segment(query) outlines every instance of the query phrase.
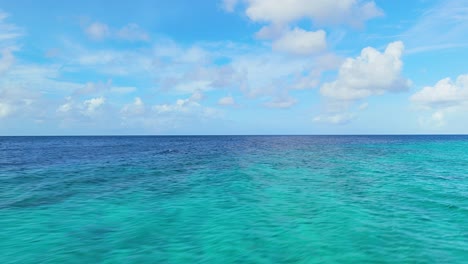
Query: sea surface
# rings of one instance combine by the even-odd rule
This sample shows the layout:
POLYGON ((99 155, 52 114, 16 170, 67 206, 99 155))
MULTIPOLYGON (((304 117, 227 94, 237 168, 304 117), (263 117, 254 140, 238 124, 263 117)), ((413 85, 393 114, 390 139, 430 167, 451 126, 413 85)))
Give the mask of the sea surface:
POLYGON ((0 263, 304 263, 468 263, 468 136, 204 136, 110 137, 0 137, 0 263))

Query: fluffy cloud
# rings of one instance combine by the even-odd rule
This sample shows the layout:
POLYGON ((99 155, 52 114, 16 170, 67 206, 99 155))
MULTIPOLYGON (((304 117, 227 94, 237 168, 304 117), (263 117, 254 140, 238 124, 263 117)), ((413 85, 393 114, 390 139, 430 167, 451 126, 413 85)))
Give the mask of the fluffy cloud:
MULTIPOLYGON (((36 67, 14 66, 14 71, 8 73, 8 77, 0 79, 0 84, 7 82, 15 82, 30 90, 38 91, 43 105, 49 104, 49 113, 52 119, 89 122, 90 123, 105 120, 122 120, 127 124, 137 119, 145 123, 171 124, 216 117, 223 113, 219 110, 202 104, 202 94, 217 89, 228 94, 235 89, 239 89, 247 99, 255 100, 262 106, 276 108, 289 108, 296 104, 298 100, 292 96, 292 90, 313 88, 318 85, 323 67, 320 57, 324 54, 316 54, 326 49, 326 34, 324 30, 310 31, 287 25, 278 27, 279 34, 272 38, 272 50, 281 52, 276 53, 262 45, 245 45, 229 42, 206 42, 189 45, 179 44, 172 41, 159 39, 138 49, 132 49, 120 45, 105 49, 86 48, 77 43, 64 41, 64 46, 60 48, 60 56, 52 58, 55 64, 36 67), (84 79, 82 83, 60 81, 64 72, 73 76, 88 76, 93 79, 113 79, 126 84, 134 82, 139 88, 114 86, 110 80, 106 82, 94 82, 84 79), (155 92, 180 98, 171 102, 152 104, 146 96, 155 92), (125 98, 112 93, 130 93, 136 92, 128 102, 121 102, 125 98), (288 54, 309 55, 315 56, 287 56, 288 54), (57 102, 57 98, 68 98, 61 102, 57 102)), ((98 21, 87 25, 85 32, 92 40, 119 39, 130 41, 154 41, 136 24, 129 24, 121 28, 114 28, 98 21)), ((27 104, 17 104, 21 99, 18 96, 16 101, 1 101, 1 116, 11 116, 27 104)), ((12 52, 4 52, 0 60, 0 73, 5 68, 11 70, 12 52)), ((231 95, 218 100, 219 105, 233 105, 237 103, 231 95)), ((274 28, 274 20, 257 20, 267 22, 274 28)), ((236 1, 230 1, 233 9, 236 1)))
POLYGON ((140 97, 136 97, 133 103, 125 105, 121 110, 121 115, 122 113, 123 118, 127 118, 131 116, 134 116, 143 115, 145 111, 145 105, 141 98, 140 97))
POLYGON ((401 75, 403 64, 401 59, 404 49, 403 43, 398 41, 389 44, 383 53, 371 47, 364 48, 359 56, 355 58, 348 58, 343 62, 339 68, 337 79, 332 82, 324 83, 320 89, 320 93, 327 98, 325 113, 316 117, 313 121, 335 124, 345 124, 355 119, 357 115, 356 111, 364 111, 367 107, 367 103, 363 102, 357 107, 355 103, 373 95, 381 95, 387 92, 396 92, 407 91, 412 83, 401 75), (354 111, 350 110, 356 106, 354 111))
MULTIPOLYGON (((273 1, 265 0, 247 0, 246 15, 253 21, 267 23, 267 25, 261 28, 256 35, 261 39, 271 39, 273 50, 299 55, 308 55, 322 51, 327 47, 326 34, 325 30, 309 31, 298 27, 290 28, 291 23, 305 18, 316 22, 315 25, 325 22, 334 24, 344 22, 354 24, 359 24, 368 19, 378 15, 380 11, 375 6, 373 2, 362 3, 354 0, 320 1, 296 0, 273 1), (340 21, 351 17, 354 18, 347 21, 340 21), (359 16, 354 16, 354 12, 359 13, 359 16)), ((230 4, 237 3, 229 1, 230 4)))
POLYGON ((131 41, 149 41, 150 38, 148 34, 136 24, 134 23, 130 23, 122 28, 116 32, 116 37, 120 39, 131 41))
POLYGON ((297 100, 289 95, 284 95, 286 96, 279 96, 272 99, 272 100, 265 103, 263 104, 267 107, 272 108, 281 108, 286 109, 291 107, 297 103, 297 100))
POLYGON ((11 113, 11 106, 8 104, 1 102, 0 103, 0 118, 3 118, 7 116, 11 113))
POLYGON ((111 79, 110 79, 106 82, 89 82, 85 84, 81 85, 77 84, 78 88, 75 89, 72 95, 76 97, 77 96, 103 94, 110 94, 108 93, 117 94, 124 94, 131 93, 135 91, 136 91, 136 87, 122 86, 114 86, 111 79))
POLYGON ((109 36, 110 35, 110 31, 109 27, 105 24, 99 22, 95 22, 86 27, 85 32, 88 36, 89 37, 94 40, 102 40, 109 36))
POLYGON ((181 94, 189 94, 199 90, 206 91, 225 88, 239 83, 241 78, 241 74, 233 69, 231 65, 217 65, 212 62, 219 58, 226 58, 230 56, 229 52, 224 53, 218 50, 226 48, 223 44, 219 44, 215 47, 211 44, 196 44, 186 47, 165 39, 158 41, 155 45, 149 48, 134 50, 116 50, 112 49, 98 50, 92 50, 73 45, 70 53, 67 55, 69 59, 68 67, 78 70, 83 68, 90 69, 100 74, 109 75, 120 77, 136 77, 140 80, 150 80, 155 82, 157 88, 162 91, 174 91, 181 94))
POLYGON ((323 72, 332 69, 336 69, 342 60, 333 54, 319 54, 311 56, 288 56, 263 49, 253 49, 244 51, 240 54, 233 55, 230 66, 235 74, 238 88, 248 99, 259 100, 263 106, 271 108, 288 108, 293 106, 299 101, 291 94, 296 90, 311 89, 317 87, 323 72))
POLYGON ((175 67, 170 67, 162 71, 167 73, 159 77, 160 85, 163 90, 171 90, 183 93, 191 93, 198 90, 205 91, 209 91, 215 89, 219 89, 233 86, 241 82, 242 75, 231 66, 215 66, 206 64, 204 65, 187 63, 189 64, 179 65, 175 67))
POLYGON ((86 95, 100 93, 109 90, 112 85, 110 80, 109 79, 106 83, 100 82, 95 83, 91 82, 87 83, 74 91, 73 95, 79 96, 82 95, 86 95))
POLYGON ((196 91, 192 96, 186 99, 178 99, 175 104, 162 104, 153 106, 153 110, 157 113, 159 114, 166 113, 188 113, 195 108, 197 108, 201 106, 199 102, 203 97, 202 93, 198 91, 196 91))
POLYGON ((87 100, 84 101, 83 104, 85 107, 85 113, 87 113, 89 115, 95 113, 96 109, 97 109, 102 106, 105 102, 105 98, 103 97, 97 97, 99 98, 94 98, 87 100))
POLYGON ((36 91, 32 91, 24 88, 20 85, 16 83, 0 82, 0 118, 19 117, 25 116, 29 116, 35 118, 39 117, 43 115, 46 107, 41 107, 41 95, 36 91))
POLYGON ((423 116, 419 118, 419 123, 422 127, 435 128, 443 127, 446 123, 446 117, 455 112, 465 112, 468 108, 468 74, 458 76, 456 80, 452 81, 450 78, 446 78, 439 81, 433 86, 429 86, 425 87, 410 97, 410 99, 419 109, 432 112, 430 116, 423 116))
MULTIPOLYGON (((310 60, 301 58, 296 59, 278 55, 270 52, 258 51, 253 52, 247 52, 234 58, 231 64, 234 70, 242 76, 242 82, 240 86, 241 91, 249 98, 256 98, 266 96, 273 96, 281 94, 290 89, 303 88, 311 88, 314 86, 306 86, 302 78, 310 76, 304 70, 320 66, 314 65, 310 60)), ((314 83, 313 78, 308 80, 309 84, 314 83)))
POLYGON ((424 88, 416 93, 411 97, 411 101, 420 106, 426 109, 440 109, 459 106, 463 105, 468 104, 468 75, 459 75, 455 82, 448 78, 443 79, 439 81, 432 87, 429 86, 424 88))
MULTIPOLYGON (((280 1, 262 0, 246 0, 244 2, 246 7, 245 12, 248 18, 253 21, 266 24, 256 34, 257 38, 272 40, 272 50, 298 55, 308 55, 324 51, 327 46, 326 33, 323 29, 313 30, 306 30, 296 26, 292 28, 297 22, 305 19, 311 21, 314 27, 345 24, 357 27, 362 25, 365 21, 383 14, 373 1, 361 0, 335 0, 323 1, 301 0, 284 0, 280 1)), ((226 10, 233 11, 236 5, 239 1, 224 0, 223 5, 226 10)))
POLYGON ((114 50, 110 49, 102 50, 90 50, 79 47, 73 47, 68 56, 70 59, 70 68, 79 69, 85 67, 99 73, 116 76, 125 76, 150 72, 155 65, 152 59, 151 51, 145 52, 139 52, 128 50, 114 50))
POLYGON ((149 41, 150 38, 148 33, 143 30, 138 24, 134 23, 130 23, 126 25, 119 29, 112 29, 106 24, 99 22, 94 22, 85 27, 85 32, 90 39, 99 41, 108 38, 112 38, 129 41, 149 41))
POLYGON ((453 111, 442 110, 438 110, 429 115, 421 116, 418 118, 418 122, 420 127, 428 129, 439 129, 445 126, 447 122, 445 120, 448 113, 453 111))
POLYGON ((125 105, 120 111, 122 115, 125 119, 132 117, 142 116, 146 114, 151 114, 152 116, 174 114, 192 114, 197 111, 204 108, 200 102, 203 98, 203 94, 198 90, 189 97, 184 99, 177 99, 175 103, 171 104, 158 104, 151 106, 146 106, 141 98, 137 97, 134 99, 133 103, 125 105))
POLYGON ((380 95, 386 92, 393 92, 404 91, 408 89, 411 83, 409 80, 401 76, 403 64, 401 58, 404 48, 403 42, 393 42, 388 45, 384 52, 380 52, 374 48, 368 47, 363 49, 360 55, 356 58, 348 58, 340 67, 337 80, 332 82, 326 83, 322 86, 320 91, 322 95, 337 100, 356 100, 363 99, 372 95, 380 95))
POLYGON ((237 0, 223 0, 222 3, 222 7, 225 11, 229 12, 233 12, 235 8, 239 1, 237 0))
POLYGON ((354 113, 348 113, 344 112, 346 113, 337 113, 325 115, 321 115, 314 118, 313 120, 314 122, 327 123, 338 125, 346 124, 352 121, 356 116, 354 113))
POLYGON ((57 108, 57 112, 63 113, 67 113, 71 111, 73 106, 72 107, 71 97, 68 97, 66 98, 67 102, 61 105, 57 108))
POLYGON ((218 104, 224 106, 231 106, 236 104, 236 103, 233 97, 231 96, 225 96, 227 97, 223 97, 218 100, 218 104))
POLYGON ((284 0, 280 1, 262 0, 248 0, 248 6, 246 10, 246 14, 251 20, 259 22, 266 22, 274 24, 287 24, 307 17, 317 24, 338 24, 343 23, 350 24, 357 27, 367 20, 382 15, 382 11, 377 7, 373 1, 345 0, 332 0, 324 1, 302 0, 284 0))
POLYGON ((58 107, 56 111, 57 113, 71 117, 80 117, 78 116, 92 117, 96 115, 98 111, 104 104, 106 100, 104 97, 99 97, 88 99, 78 103, 74 101, 72 97, 67 97, 66 102, 58 107))
POLYGON ((204 95, 198 90, 189 97, 184 99, 178 99, 173 103, 169 103, 150 105, 145 104, 138 96, 133 102, 124 106, 120 111, 121 115, 122 124, 127 127, 142 127, 147 128, 153 131, 171 131, 173 128, 182 127, 188 124, 195 125, 193 124, 199 125, 199 122, 204 122, 208 120, 214 120, 222 117, 222 112, 215 108, 207 107, 201 104, 204 95))
MULTIPOLYGON (((191 94, 197 91, 208 92, 214 90, 231 90, 238 89, 249 99, 258 99, 263 106, 288 108, 298 101, 292 99, 287 91, 299 89, 309 89, 317 86, 323 71, 336 68, 342 60, 333 54, 319 54, 311 56, 287 56, 273 52, 263 47, 251 47, 229 42, 213 43, 199 43, 189 46, 183 46, 172 41, 165 39, 159 41, 150 49, 128 50, 90 50, 74 46, 67 58, 74 63, 68 63, 68 67, 79 69, 84 67, 105 75, 122 76, 155 82, 154 87, 160 92, 181 95, 191 94), (227 62, 218 65, 219 60, 227 62)), ((80 88, 74 93, 87 95, 89 91, 101 91, 109 89, 105 84, 93 83, 80 88)))
POLYGON ((1 57, 0 58, 0 75, 8 70, 13 64, 15 59, 13 55, 12 50, 7 48, 3 48, 5 49, 0 50, 1 57))
POLYGON ((292 30, 287 32, 279 38, 274 41, 272 46, 274 51, 281 51, 299 55, 307 55, 315 53, 322 51, 326 48, 326 35, 325 31, 321 30, 315 31, 307 31, 299 28, 295 28, 292 30))

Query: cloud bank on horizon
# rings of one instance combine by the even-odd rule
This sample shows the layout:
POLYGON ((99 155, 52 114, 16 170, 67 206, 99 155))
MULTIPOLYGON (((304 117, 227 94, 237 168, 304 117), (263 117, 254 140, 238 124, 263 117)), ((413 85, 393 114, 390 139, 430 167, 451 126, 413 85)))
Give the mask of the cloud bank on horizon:
POLYGON ((0 135, 83 134, 339 134, 408 133, 468 133, 468 20, 468 0, 439 0, 400 2, 396 1, 348 0, 315 1, 311 0, 214 0, 196 4, 189 0, 159 1, 140 0, 132 3, 98 4, 88 0, 67 4, 49 0, 31 3, 27 0, 0 1, 0 135))

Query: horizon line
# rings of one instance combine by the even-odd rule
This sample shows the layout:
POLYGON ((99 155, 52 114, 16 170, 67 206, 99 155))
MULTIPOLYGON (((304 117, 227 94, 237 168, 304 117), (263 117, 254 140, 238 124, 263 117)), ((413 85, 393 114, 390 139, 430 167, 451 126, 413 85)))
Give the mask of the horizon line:
POLYGON ((93 134, 71 135, 52 135, 54 134, 46 135, 0 135, 0 137, 190 137, 231 136, 468 136, 468 134, 447 133, 435 134, 413 134, 409 133, 395 134, 385 134, 380 134, 93 134))

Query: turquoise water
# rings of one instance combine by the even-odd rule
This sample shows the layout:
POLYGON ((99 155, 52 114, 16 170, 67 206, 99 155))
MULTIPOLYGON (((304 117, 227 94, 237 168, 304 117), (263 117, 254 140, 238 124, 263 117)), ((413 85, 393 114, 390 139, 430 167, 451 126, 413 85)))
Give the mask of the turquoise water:
POLYGON ((468 136, 227 136, 223 137, 0 137, 0 263, 348 263, 468 263, 468 136))

